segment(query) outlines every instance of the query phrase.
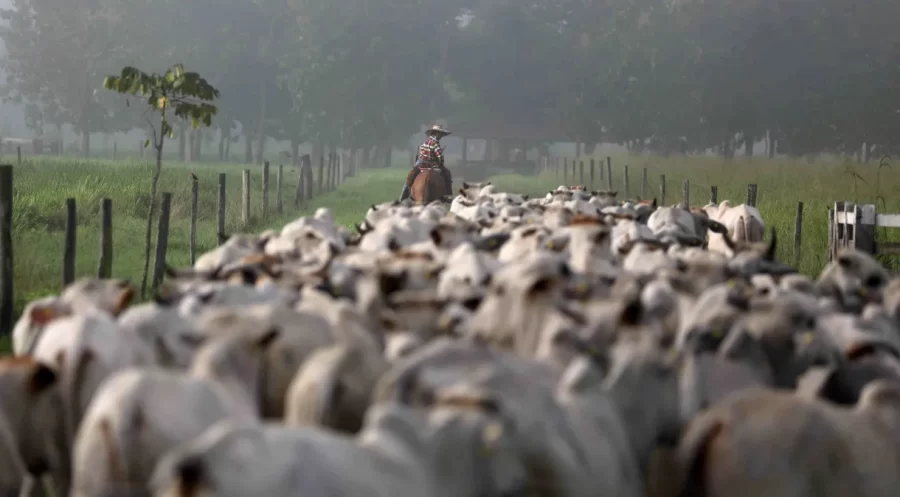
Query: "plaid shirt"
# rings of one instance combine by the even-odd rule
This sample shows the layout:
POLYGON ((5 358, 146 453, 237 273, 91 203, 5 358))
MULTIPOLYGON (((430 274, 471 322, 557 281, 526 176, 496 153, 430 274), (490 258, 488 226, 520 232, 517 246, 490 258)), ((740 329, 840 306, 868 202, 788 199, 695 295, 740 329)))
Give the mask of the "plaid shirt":
POLYGON ((424 143, 418 148, 418 160, 424 163, 443 164, 443 151, 438 140, 433 136, 428 136, 424 143))

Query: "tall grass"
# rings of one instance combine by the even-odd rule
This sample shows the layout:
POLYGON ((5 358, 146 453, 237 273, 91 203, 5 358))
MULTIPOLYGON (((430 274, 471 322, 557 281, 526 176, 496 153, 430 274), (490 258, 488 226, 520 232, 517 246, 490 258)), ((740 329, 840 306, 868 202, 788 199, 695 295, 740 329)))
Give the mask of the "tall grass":
MULTIPOLYGON (((95 275, 99 258, 99 213, 101 197, 113 199, 113 276, 137 280, 142 266, 144 220, 149 204, 150 164, 134 159, 119 161, 46 157, 34 157, 15 168, 13 231, 16 310, 29 300, 61 290, 66 197, 75 198, 78 212, 76 276, 95 275)), ((758 184, 758 206, 768 226, 775 226, 779 239, 779 257, 791 262, 794 219, 797 200, 805 203, 802 252, 799 267, 805 274, 816 274, 827 261, 827 209, 836 199, 876 204, 879 212, 900 212, 900 198, 889 195, 900 187, 900 178, 888 166, 756 159, 673 158, 625 156, 613 158, 614 187, 624 198, 622 165, 630 165, 630 198, 640 193, 641 168, 647 167, 650 196, 659 197, 659 175, 667 175, 667 204, 680 202, 682 180, 690 179, 692 204, 707 203, 711 184, 718 187, 719 200, 745 201, 747 183, 758 184)), ((173 193, 168 262, 176 266, 188 265, 191 171, 199 177, 198 254, 216 246, 215 222, 218 173, 227 173, 226 232, 232 233, 244 230, 240 218, 241 169, 251 168, 251 225, 245 229, 255 232, 278 227, 321 206, 330 207, 338 223, 349 225, 360 220, 369 205, 396 198, 406 174, 405 167, 366 171, 342 184, 338 190, 320 195, 299 209, 292 207, 298 172, 293 166, 285 166, 284 215, 275 215, 275 164, 270 171, 269 218, 261 219, 261 167, 236 164, 183 163, 165 162, 159 191, 173 193)), ((552 172, 533 177, 506 175, 491 178, 494 184, 505 190, 541 195, 564 181, 552 172)), ((900 238, 889 231, 878 236, 900 238)), ((601 186, 597 173, 594 187, 601 186)), ((456 185, 464 178, 456 174, 456 185)))

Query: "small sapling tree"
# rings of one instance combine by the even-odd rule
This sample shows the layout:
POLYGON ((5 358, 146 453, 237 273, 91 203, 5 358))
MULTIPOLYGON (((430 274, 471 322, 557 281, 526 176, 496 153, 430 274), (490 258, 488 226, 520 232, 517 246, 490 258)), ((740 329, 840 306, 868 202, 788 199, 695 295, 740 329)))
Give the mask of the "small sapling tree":
MULTIPOLYGON (((174 129, 170 123, 171 117, 188 121, 193 128, 204 126, 209 127, 217 109, 211 102, 219 96, 219 92, 196 72, 185 72, 182 64, 177 64, 162 74, 147 74, 133 67, 124 67, 119 76, 107 76, 104 80, 104 88, 124 94, 146 98, 147 112, 158 114, 158 127, 147 117, 152 134, 152 143, 157 155, 151 183, 151 201, 147 219, 145 239, 145 258, 141 286, 141 296, 145 297, 150 258, 152 226, 157 204, 157 192, 162 162, 163 146, 166 137, 174 138, 174 129)), ((144 146, 149 147, 151 142, 148 138, 144 146)))

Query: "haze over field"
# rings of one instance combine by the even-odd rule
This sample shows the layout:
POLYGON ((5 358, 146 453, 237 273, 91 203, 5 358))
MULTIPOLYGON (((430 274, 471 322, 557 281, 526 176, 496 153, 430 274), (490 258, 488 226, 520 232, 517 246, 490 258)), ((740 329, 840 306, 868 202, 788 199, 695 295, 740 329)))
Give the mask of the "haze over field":
MULTIPOLYGON (((631 149, 665 154, 714 150, 727 157, 756 143, 753 153, 800 155, 831 153, 880 155, 896 151, 896 136, 900 136, 900 29, 900 1, 848 2, 844 0, 616 0, 612 1, 552 0, 513 2, 506 0, 253 0, 3 0, 5 55, 0 65, 8 77, 3 98, 25 104, 20 115, 4 104, 1 125, 5 134, 54 137, 64 130, 67 150, 81 151, 112 146, 105 134, 134 130, 127 149, 143 135, 142 105, 126 107, 126 99, 98 89, 104 77, 128 65, 159 72, 179 61, 204 76, 222 91, 219 114, 204 138, 211 146, 221 134, 256 143, 250 158, 277 153, 264 139, 283 141, 278 151, 304 143, 410 146, 412 134, 436 119, 530 128, 534 145, 552 141, 582 142, 589 153, 597 143, 615 143, 631 149), (93 141, 79 138, 86 130, 93 133, 93 141)), ((449 140, 449 153, 458 152, 458 141, 449 140)))

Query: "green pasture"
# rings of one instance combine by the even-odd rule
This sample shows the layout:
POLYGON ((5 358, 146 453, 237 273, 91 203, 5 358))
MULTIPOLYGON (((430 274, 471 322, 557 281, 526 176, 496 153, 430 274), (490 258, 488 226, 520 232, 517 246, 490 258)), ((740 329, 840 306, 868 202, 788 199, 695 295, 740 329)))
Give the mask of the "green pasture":
MULTIPOLYGON (((149 204, 150 163, 139 161, 84 160, 56 157, 27 159, 14 169, 14 258, 16 310, 20 310, 26 301, 61 290, 66 198, 75 198, 78 215, 76 275, 83 276, 96 274, 99 257, 99 210, 102 197, 113 199, 113 276, 139 281, 143 255, 144 218, 149 204)), ((640 194, 642 168, 648 168, 648 197, 660 197, 660 174, 666 175, 668 205, 681 201, 683 179, 689 179, 691 204, 702 204, 709 200, 710 185, 718 186, 719 200, 730 199, 737 203, 744 202, 748 182, 758 184, 758 206, 768 226, 775 226, 779 239, 779 255, 784 261, 793 262, 793 233, 797 201, 805 202, 800 268, 806 274, 816 274, 827 260, 827 209, 836 199, 877 204, 878 212, 900 212, 900 199, 890 195, 900 187, 900 178, 889 166, 755 159, 725 161, 715 158, 625 156, 613 158, 613 187, 623 198, 624 166, 629 165, 629 193, 632 198, 640 194)), ((275 164, 270 169, 269 217, 261 219, 261 166, 251 166, 252 223, 244 229, 240 219, 241 172, 245 164, 165 163, 159 191, 173 193, 168 262, 176 267, 189 264, 189 240, 191 171, 199 177, 198 254, 215 247, 215 219, 218 172, 227 173, 226 232, 231 233, 276 228, 321 206, 330 207, 339 223, 347 225, 358 222, 369 205, 396 198, 406 174, 405 167, 364 171, 340 185, 338 190, 322 194, 296 209, 293 204, 298 172, 292 165, 284 168, 284 215, 275 214, 275 164)), ((537 177, 506 175, 491 177, 493 183, 503 190, 540 195, 564 181, 549 171, 537 177)), ((607 184, 596 175, 594 188, 605 188, 607 184)), ((585 160, 585 183, 590 176, 585 160)), ((568 184, 579 182, 569 174, 568 184)))

